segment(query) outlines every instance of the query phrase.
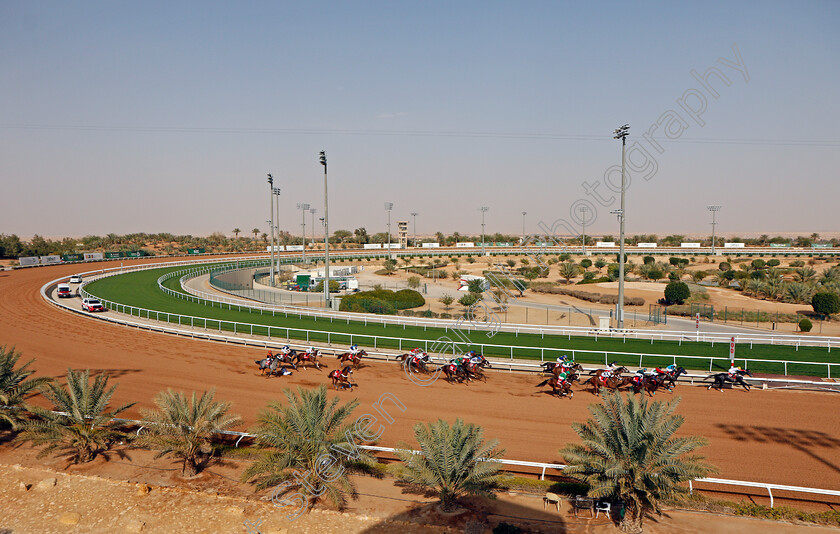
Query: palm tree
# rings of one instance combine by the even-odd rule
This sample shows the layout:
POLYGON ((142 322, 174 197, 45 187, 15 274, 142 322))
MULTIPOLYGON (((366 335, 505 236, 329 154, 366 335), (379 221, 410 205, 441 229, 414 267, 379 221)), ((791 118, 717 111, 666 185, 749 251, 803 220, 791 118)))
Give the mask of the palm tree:
POLYGON ((804 266, 795 270, 795 278, 798 282, 807 283, 812 282, 816 280, 816 272, 813 268, 808 266, 804 266))
POLYGON ((793 303, 802 303, 806 304, 810 302, 811 297, 813 293, 813 288, 806 284, 798 282, 793 282, 786 285, 784 291, 784 300, 793 303))
POLYGON ((424 486, 432 489, 438 493, 443 511, 451 511, 457 508, 457 498, 467 494, 489 496, 499 484, 499 473, 501 464, 495 460, 501 459, 505 452, 504 449, 498 449, 498 439, 484 443, 482 427, 464 423, 458 418, 451 427, 443 420, 427 424, 419 423, 414 426, 415 437, 423 453, 417 454, 407 448, 407 444, 401 443, 395 453, 404 464, 405 470, 399 477, 410 483, 424 486))
POLYGON ((577 276, 579 270, 578 266, 570 261, 559 264, 559 272, 560 276, 566 280, 566 284, 569 284, 570 280, 576 276, 577 276))
POLYGON ((252 238, 256 241, 260 232, 259 228, 253 228, 251 231, 251 232, 254 236, 254 238, 252 238))
POLYGON ((238 238, 239 233, 241 233, 241 229, 237 228, 234 228, 232 232, 233 232, 236 238, 238 238))
POLYGON ((105 374, 97 375, 91 385, 90 380, 90 370, 78 371, 68 369, 66 377, 66 387, 51 381, 40 388, 43 396, 53 403, 55 412, 35 406, 28 407, 29 411, 38 418, 23 425, 23 431, 15 439, 24 442, 30 441, 36 446, 45 446, 37 457, 43 457, 53 451, 59 451, 65 454, 75 463, 84 463, 93 460, 97 454, 106 450, 112 442, 121 437, 122 433, 118 431, 119 424, 111 420, 117 415, 134 405, 134 403, 125 404, 111 411, 106 411, 117 385, 107 388, 109 377, 105 374))
POLYGON ((651 510, 661 515, 660 503, 663 499, 688 492, 680 483, 705 476, 715 471, 714 467, 704 462, 701 456, 687 454, 707 443, 704 437, 673 437, 685 419, 673 413, 679 402, 679 398, 671 402, 650 402, 644 397, 638 398, 629 394, 624 398, 620 393, 602 390, 603 404, 590 405, 589 409, 594 418, 584 423, 573 423, 572 427, 582 440, 583 444, 571 444, 560 450, 568 465, 564 474, 589 484, 589 496, 595 498, 619 498, 625 503, 626 511, 619 526, 623 532, 642 533, 642 518, 651 510))
POLYGON ((52 378, 44 377, 28 379, 35 371, 27 369, 35 360, 30 360, 20 367, 15 369, 21 353, 16 351, 13 346, 10 350, 5 345, 0 347, 0 404, 6 408, 0 411, 0 423, 6 423, 16 430, 24 420, 22 410, 25 400, 32 395, 34 390, 49 382, 52 378))
POLYGON ((327 400, 326 386, 312 390, 304 390, 299 387, 297 395, 287 389, 283 391, 289 403, 285 406, 275 401, 258 414, 258 426, 254 431, 258 445, 270 448, 268 452, 245 470, 241 480, 253 482, 258 490, 277 485, 275 493, 295 491, 305 497, 308 509, 320 498, 325 498, 341 510, 346 504, 346 496, 357 498, 356 488, 347 475, 350 470, 363 470, 363 466, 373 464, 375 460, 366 451, 356 449, 355 443, 348 441, 353 425, 344 422, 359 403, 355 399, 339 407, 337 398, 327 400), (331 461, 326 466, 331 469, 328 477, 324 472, 325 462, 331 461), (344 456, 339 451, 352 451, 356 453, 344 456))
POLYGON ((182 459, 182 475, 188 477, 196 475, 200 469, 202 455, 214 452, 211 442, 213 433, 228 429, 241 422, 241 417, 227 413, 231 406, 230 402, 214 402, 215 389, 205 392, 197 400, 195 391, 189 400, 182 392, 174 392, 170 389, 157 395, 154 400, 159 410, 140 410, 144 420, 151 422, 137 441, 139 445, 149 446, 159 450, 156 459, 169 454, 182 459))
POLYGON ((708 272, 701 270, 699 271, 693 271, 691 272, 691 276, 694 282, 698 283, 700 282, 708 276, 708 272))
POLYGON ((268 234, 264 232, 263 232, 260 237, 261 237, 265 244, 267 244, 268 240, 268 234))

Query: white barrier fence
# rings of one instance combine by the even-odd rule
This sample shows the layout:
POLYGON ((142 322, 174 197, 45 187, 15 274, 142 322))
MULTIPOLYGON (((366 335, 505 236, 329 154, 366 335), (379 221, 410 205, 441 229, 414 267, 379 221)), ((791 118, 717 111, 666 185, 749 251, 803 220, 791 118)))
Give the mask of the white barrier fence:
MULTIPOLYGON (((626 340, 650 340, 688 342, 726 343, 734 336, 736 344, 764 344, 793 346, 797 351, 800 346, 826 347, 830 353, 832 341, 836 348, 840 340, 826 336, 802 336, 752 333, 724 333, 664 330, 605 330, 589 327, 555 326, 540 326, 512 323, 498 323, 497 327, 499 331, 514 333, 563 336, 596 336, 626 340)), ((187 274, 182 277, 181 284, 183 291, 208 301, 247 307, 255 310, 288 312, 292 314, 335 319, 347 319, 358 321, 364 316, 368 322, 374 323, 441 328, 452 328, 463 325, 463 321, 443 319, 408 318, 397 316, 355 313, 314 309, 310 307, 278 304, 255 304, 250 300, 240 297, 236 293, 211 284, 218 291, 233 295, 231 299, 188 287, 185 282, 190 276, 187 274)), ((158 282, 160 289, 169 295, 181 298, 177 292, 163 286, 162 282, 172 277, 165 274, 158 282)), ((227 271, 210 269, 212 273, 227 271)), ((194 276, 199 276, 208 272, 202 271, 194 276)))
MULTIPOLYGON (((840 497, 840 491, 815 488, 725 479, 711 478, 700 478, 689 482, 689 491, 694 492, 696 483, 763 489, 767 491, 770 499, 770 507, 773 508, 775 503, 772 491, 785 491, 793 493, 803 493, 811 495, 820 495, 840 497)), ((541 469, 540 480, 545 480, 546 470, 551 469, 561 472, 568 465, 505 459, 493 460, 503 465, 541 469)), ((112 418, 111 421, 136 425, 138 426, 137 435, 146 427, 155 424, 147 421, 118 418, 112 418)), ((228 431, 218 431, 213 433, 238 436, 234 447, 238 447, 243 438, 255 438, 257 435, 244 432, 228 431)), ((358 448, 375 452, 385 452, 393 455, 399 449, 369 445, 357 445, 358 448)), ((738 493, 727 489, 714 490, 729 493, 738 493)), ((65 412, 53 411, 57 415, 70 415, 65 412)), ((414 454, 423 454, 418 450, 410 450, 414 454)), ((8 405, 1 408, 9 409, 8 405)))

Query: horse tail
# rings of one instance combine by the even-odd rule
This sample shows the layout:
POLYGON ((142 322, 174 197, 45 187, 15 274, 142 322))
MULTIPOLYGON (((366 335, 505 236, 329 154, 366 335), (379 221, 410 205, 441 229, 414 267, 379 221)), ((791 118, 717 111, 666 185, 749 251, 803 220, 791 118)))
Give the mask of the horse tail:
POLYGON ((547 379, 542 382, 536 385, 535 387, 542 387, 546 385, 548 383, 549 379, 547 379))

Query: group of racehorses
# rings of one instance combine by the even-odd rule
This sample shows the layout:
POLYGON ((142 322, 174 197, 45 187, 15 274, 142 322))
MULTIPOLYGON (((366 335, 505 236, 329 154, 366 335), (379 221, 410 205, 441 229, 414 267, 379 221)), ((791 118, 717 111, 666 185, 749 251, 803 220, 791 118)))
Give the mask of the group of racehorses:
MULTIPOLYGON (((323 354, 320 350, 304 351, 297 351, 293 349, 288 350, 275 353, 269 352, 267 356, 260 360, 255 360, 261 374, 268 377, 275 375, 283 375, 290 374, 286 365, 296 370, 300 367, 304 371, 308 365, 320 370, 322 365, 319 359, 323 354)), ((363 349, 355 352, 347 352, 336 354, 336 358, 339 362, 339 368, 332 370, 328 375, 336 390, 345 388, 351 390, 359 385, 350 381, 350 375, 360 367, 362 357, 368 355, 363 349)))
MULTIPOLYGON (((636 394, 643 391, 652 396, 660 389, 673 390, 679 377, 687 372, 684 368, 672 366, 665 370, 657 370, 652 373, 632 373, 624 366, 589 371, 587 377, 583 379, 584 368, 579 364, 572 362, 543 362, 541 372, 552 375, 535 387, 550 386, 551 393, 563 397, 574 397, 573 384, 578 381, 584 387, 591 386, 593 395, 598 395, 601 388, 616 390, 626 387, 636 394)), ((487 381, 483 369, 493 367, 483 355, 472 353, 470 358, 463 357, 446 363, 435 369, 428 353, 416 350, 395 357, 409 372, 428 374, 437 370, 444 374, 448 382, 464 383, 474 380, 487 381)), ((318 360, 322 354, 320 350, 303 351, 289 350, 273 353, 269 352, 266 358, 255 361, 262 375, 267 376, 291 374, 286 365, 296 370, 300 367, 305 370, 310 365, 320 370, 322 365, 318 360)), ((328 376, 336 390, 359 387, 350 381, 350 375, 360 367, 361 358, 368 354, 363 350, 336 354, 340 367, 331 371, 328 376)), ((749 371, 740 369, 733 373, 726 372, 709 375, 705 380, 714 380, 707 388, 714 387, 722 392, 725 383, 743 386, 748 392, 751 386, 742 378, 753 374, 749 371)))
MULTIPOLYGON (((601 388, 616 390, 624 387, 636 394, 643 391, 652 396, 660 389, 667 389, 670 393, 677 384, 677 379, 688 372, 682 367, 673 366, 664 370, 658 369, 651 373, 641 373, 629 374, 629 370, 623 366, 607 369, 590 370, 587 379, 582 379, 584 368, 578 363, 546 362, 541 365, 544 373, 551 374, 549 378, 540 383, 536 387, 550 386, 554 395, 572 398, 574 394, 572 386, 577 381, 583 386, 591 386, 593 395, 598 395, 601 388)), ((753 375, 750 371, 740 369, 733 373, 724 372, 710 375, 703 380, 714 380, 707 388, 715 387, 721 392, 725 383, 729 382, 735 385, 740 385, 749 392, 751 386, 742 377, 753 375)))
POLYGON ((409 353, 399 355, 394 359, 401 362, 408 372, 427 374, 437 371, 442 372, 449 383, 467 383, 473 380, 481 380, 486 382, 485 368, 492 368, 491 363, 482 355, 470 352, 470 356, 451 360, 435 369, 432 368, 433 364, 428 353, 415 350, 409 353))

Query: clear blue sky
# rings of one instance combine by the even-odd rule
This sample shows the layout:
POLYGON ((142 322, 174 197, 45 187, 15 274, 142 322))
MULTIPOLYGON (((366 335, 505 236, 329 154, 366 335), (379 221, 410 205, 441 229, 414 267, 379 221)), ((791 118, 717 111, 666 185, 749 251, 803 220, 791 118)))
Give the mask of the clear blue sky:
POLYGON ((550 227, 582 199, 598 211, 589 231, 618 234, 604 174, 621 160, 620 143, 611 138, 612 129, 629 122, 634 167, 627 195, 627 233, 696 233, 709 231, 707 204, 722 204, 720 232, 840 232, 837 186, 840 166, 840 3, 835 1, 779 2, 84 2, 0 2, 0 233, 51 236, 163 231, 203 235, 267 227, 269 200, 265 173, 272 172, 282 188, 280 227, 299 234, 298 202, 311 202, 323 214, 323 176, 317 153, 326 149, 329 162, 331 230, 366 227, 371 233, 385 229, 384 201, 394 202, 393 221, 417 211, 417 232, 480 232, 479 206, 488 205, 487 232, 521 233, 524 210, 527 232, 537 232, 540 220, 550 227), (712 72, 706 89, 690 72, 702 75, 714 66, 730 85, 712 72))

